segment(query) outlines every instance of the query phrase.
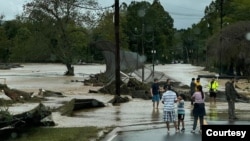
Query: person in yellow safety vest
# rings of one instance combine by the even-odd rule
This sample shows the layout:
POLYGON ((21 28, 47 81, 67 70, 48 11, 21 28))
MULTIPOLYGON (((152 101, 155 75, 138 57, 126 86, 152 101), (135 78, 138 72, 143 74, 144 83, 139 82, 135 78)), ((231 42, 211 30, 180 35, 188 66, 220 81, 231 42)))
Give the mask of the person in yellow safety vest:
POLYGON ((212 78, 212 79, 208 85, 210 98, 210 106, 212 103, 213 102, 215 106, 216 102, 216 98, 219 85, 217 81, 216 82, 215 78, 212 78))
POLYGON ((200 80, 200 79, 201 78, 197 77, 195 82, 196 86, 197 86, 201 85, 200 80))
POLYGON ((197 86, 201 85, 200 79, 201 78, 197 77, 195 83, 195 89, 197 92, 197 86))

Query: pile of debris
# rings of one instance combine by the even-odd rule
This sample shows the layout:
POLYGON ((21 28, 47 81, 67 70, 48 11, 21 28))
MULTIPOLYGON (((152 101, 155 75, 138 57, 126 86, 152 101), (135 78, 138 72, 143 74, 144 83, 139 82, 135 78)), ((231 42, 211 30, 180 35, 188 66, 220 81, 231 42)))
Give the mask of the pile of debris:
POLYGON ((55 126, 55 122, 51 118, 52 112, 57 112, 57 111, 61 112, 61 115, 71 116, 74 111, 90 108, 105 107, 104 103, 95 99, 73 99, 61 104, 62 105, 55 109, 48 107, 43 104, 42 105, 43 101, 47 101, 52 97, 61 98, 66 97, 62 93, 49 90, 39 89, 39 91, 36 95, 32 93, 27 92, 15 89, 11 89, 5 84, 0 84, 0 88, 4 93, 10 100, 5 99, 0 99, 0 133, 4 135, 11 133, 20 129, 31 127, 44 126, 55 126), (38 104, 33 109, 16 114, 11 114, 8 107, 11 105, 17 103, 27 103, 38 104))
MULTIPOLYGON (((127 82, 121 81, 120 84, 120 94, 123 95, 130 96, 133 98, 141 98, 147 100, 151 99, 150 90, 150 88, 151 84, 146 84, 141 82, 134 78, 129 78, 127 82)), ((96 75, 91 77, 87 80, 84 80, 84 85, 101 86, 102 86, 99 90, 95 91, 96 90, 89 90, 90 93, 100 93, 116 95, 116 82, 115 80, 109 83, 107 83, 107 79, 101 74, 96 74, 96 75), (99 84, 103 84, 103 85, 97 85, 99 84), (107 84, 105 85, 104 85, 105 83, 107 84)))
POLYGON ((13 115, 8 112, 8 110, 1 110, 0 119, 0 135, 6 135, 11 132, 20 130, 24 128, 42 126, 55 126, 55 125, 54 121, 50 120, 42 120, 45 119, 47 117, 51 116, 52 112, 46 107, 42 104, 41 103, 33 109, 29 111, 24 112, 19 114, 13 115))

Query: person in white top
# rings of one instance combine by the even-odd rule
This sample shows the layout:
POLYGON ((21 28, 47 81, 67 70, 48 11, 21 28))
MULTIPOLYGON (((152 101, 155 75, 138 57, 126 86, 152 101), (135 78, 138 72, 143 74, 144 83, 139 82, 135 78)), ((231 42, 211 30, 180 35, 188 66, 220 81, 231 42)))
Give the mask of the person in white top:
POLYGON ((163 119, 165 123, 166 121, 166 124, 168 132, 169 134, 170 130, 169 123, 172 122, 174 123, 174 125, 176 132, 180 132, 179 131, 177 127, 177 117, 175 111, 175 104, 177 101, 177 95, 172 89, 171 91, 171 87, 167 87, 167 91, 163 93, 162 98, 162 103, 164 104, 163 113, 163 119))

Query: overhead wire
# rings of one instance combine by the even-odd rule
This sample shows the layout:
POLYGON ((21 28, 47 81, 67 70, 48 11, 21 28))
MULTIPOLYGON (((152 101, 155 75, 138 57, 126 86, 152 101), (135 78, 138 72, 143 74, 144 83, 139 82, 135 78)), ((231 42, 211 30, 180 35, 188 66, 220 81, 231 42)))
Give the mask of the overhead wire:
POLYGON ((162 0, 160 1, 165 10, 172 15, 179 16, 194 18, 201 18, 203 15, 199 13, 202 13, 203 11, 192 8, 189 8, 177 5, 172 5, 175 7, 182 8, 180 9, 185 9, 189 11, 192 11, 192 14, 188 14, 187 12, 183 13, 185 12, 179 12, 171 11, 168 9, 167 8, 169 4, 166 4, 168 3, 164 0, 162 0), (194 12, 195 11, 197 12, 194 12))
MULTIPOLYGON (((64 1, 64 3, 71 4, 76 7, 77 7, 89 10, 103 10, 111 8, 115 7, 114 6, 114 4, 113 4, 110 6, 102 7, 94 8, 83 6, 78 5, 67 2, 64 1)), ((98 4, 99 6, 99 3, 98 4)))
MULTIPOLYGON (((165 11, 167 11, 170 15, 175 17, 175 19, 180 19, 178 20, 183 19, 184 20, 193 19, 200 19, 204 16, 200 13, 202 13, 202 11, 197 9, 184 7, 182 6, 177 5, 173 5, 173 7, 175 7, 188 10, 188 11, 192 11, 192 13, 190 13, 190 14, 186 12, 184 13, 185 12, 180 12, 172 11, 167 8, 169 6, 167 5, 171 5, 171 4, 167 4, 167 1, 165 0, 160 0, 161 5, 163 6, 165 11), (197 12, 194 12, 195 11, 197 12)), ((114 8, 114 4, 112 4, 112 5, 104 7, 92 8, 83 6, 79 6, 78 4, 79 9, 80 8, 91 10, 97 10, 95 11, 110 9, 110 8, 114 8)), ((147 1, 151 3, 154 1, 152 0, 131 0, 131 2, 134 1, 134 2, 136 1, 138 2, 147 1)))

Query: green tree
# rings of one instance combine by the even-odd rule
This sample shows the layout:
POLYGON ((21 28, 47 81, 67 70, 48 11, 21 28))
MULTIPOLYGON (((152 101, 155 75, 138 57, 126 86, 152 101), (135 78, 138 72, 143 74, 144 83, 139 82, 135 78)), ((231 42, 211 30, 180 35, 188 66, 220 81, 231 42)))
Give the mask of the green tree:
MULTIPOLYGON (((95 32, 93 33, 95 37, 94 40, 105 40, 110 41, 114 43, 115 41, 114 20, 114 15, 113 11, 107 10, 103 13, 102 17, 99 21, 96 27, 93 31, 95 32)), ((124 34, 122 26, 120 26, 119 31, 120 35, 120 39, 121 47, 124 49, 126 49, 128 45, 127 44, 127 38, 126 34, 124 34)), ((120 11, 120 25, 124 24, 126 21, 125 15, 126 16, 125 12, 120 11)))
MULTIPOLYGON (((202 31, 203 31, 209 31, 209 34, 207 34, 207 56, 210 59, 206 59, 208 64, 212 65, 209 67, 215 67, 219 69, 225 73, 232 74, 233 70, 233 67, 235 67, 235 62, 233 62, 239 59, 231 59, 234 58, 231 53, 224 54, 224 45, 225 41, 222 40, 224 39, 228 39, 232 37, 233 34, 229 34, 227 31, 228 34, 224 34, 224 28, 226 28, 226 30, 229 25, 230 27, 229 31, 230 30, 234 31, 235 29, 241 31, 241 27, 230 26, 242 21, 249 21, 250 3, 248 0, 218 0, 211 2, 211 3, 205 10, 205 15, 203 19, 204 20, 201 20, 200 24, 206 25, 207 23, 207 30, 206 29, 204 25, 202 31), (228 63, 230 63, 232 67, 228 68, 228 67, 228 63), (221 40, 223 42, 220 42, 220 38, 221 40), (211 55, 213 54, 218 54, 216 55, 211 55)), ((237 39, 238 43, 244 41, 244 38, 237 39)), ((228 43, 228 45, 232 47, 232 45, 236 48, 237 47, 233 45, 234 43, 228 43)), ((231 38, 230 42, 235 42, 235 39, 231 38)), ((234 50, 233 52, 238 54, 240 52, 238 52, 232 48, 234 50)), ((245 24, 239 24, 238 25, 242 26, 245 24)), ((236 30, 235 36, 239 35, 236 35, 237 31, 236 30)), ((239 45, 242 46, 242 44, 239 45)), ((244 33, 246 32, 241 32, 244 33)))
POLYGON ((67 69, 66 75, 74 75, 74 68, 72 64, 77 60, 74 60, 80 57, 76 54, 83 50, 80 48, 86 48, 88 39, 87 38, 87 29, 93 22, 94 24, 95 16, 91 11, 85 8, 96 8, 97 4, 95 1, 91 0, 48 0, 46 1, 34 0, 24 5, 24 15, 28 16, 28 20, 32 21, 35 25, 36 24, 42 23, 47 26, 44 31, 42 31, 47 38, 47 42, 52 52, 52 54, 64 64, 66 65, 67 69))
POLYGON ((14 41, 19 28, 20 28, 20 24, 15 20, 10 21, 6 21, 2 20, 1 22, 0 31, 1 36, 0 43, 1 53, 1 58, 3 62, 7 63, 11 61, 12 61, 11 57, 13 53, 12 50, 13 49, 15 44, 14 41))
MULTIPOLYGON (((176 50, 174 44, 173 45, 174 31, 175 31, 173 27, 173 19, 169 14, 167 11, 165 11, 159 0, 154 0, 154 1, 150 7, 148 13, 147 18, 148 23, 153 26, 153 30, 155 37, 154 42, 156 51, 158 52, 156 56, 160 56, 159 57, 158 59, 162 61, 160 62, 165 62, 166 56, 169 56, 173 50, 176 50)), ((152 50, 152 46, 148 46, 147 50, 152 50)), ((150 54, 151 54, 151 52, 147 52, 150 54)))
POLYGON ((9 58, 9 48, 11 45, 10 39, 9 41, 7 37, 8 36, 6 36, 4 28, 1 26, 0 27, 0 62, 7 63, 9 58))
POLYGON ((18 60, 20 62, 25 62, 30 59, 26 59, 30 57, 28 56, 33 53, 28 47, 27 45, 28 43, 29 38, 31 37, 31 33, 30 30, 25 27, 20 27, 22 28, 19 28, 15 37, 15 45, 12 49, 13 54, 12 54, 11 58, 14 60, 18 60))
POLYGON ((51 52, 48 48, 47 41, 47 37, 43 36, 42 32, 39 32, 39 29, 45 31, 47 28, 47 26, 41 27, 41 24, 35 24, 26 20, 19 16, 14 20, 4 22, 3 26, 6 35, 11 44, 10 44, 8 48, 9 52, 9 61, 14 62, 48 62, 50 59, 49 55, 50 57, 51 52))
POLYGON ((129 39, 129 49, 133 51, 139 52, 141 55, 143 51, 144 53, 149 59, 148 61, 151 60, 151 51, 154 45, 154 47, 157 53, 158 58, 155 58, 160 60, 163 62, 171 49, 174 30, 173 27, 173 20, 169 14, 164 9, 158 0, 155 0, 151 5, 150 3, 145 1, 141 2, 137 2, 133 1, 128 7, 127 12, 127 18, 126 22, 128 23, 124 26, 125 32, 128 35, 129 39), (134 46, 134 44, 137 44, 137 47, 134 46), (143 46, 144 48, 141 47, 143 46))
POLYGON ((239 21, 246 21, 250 19, 250 15, 248 14, 250 11, 250 1, 248 0, 223 0, 225 1, 224 8, 224 17, 225 15, 224 21, 229 24, 232 23, 239 21))

